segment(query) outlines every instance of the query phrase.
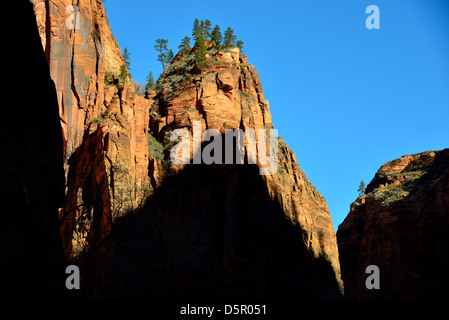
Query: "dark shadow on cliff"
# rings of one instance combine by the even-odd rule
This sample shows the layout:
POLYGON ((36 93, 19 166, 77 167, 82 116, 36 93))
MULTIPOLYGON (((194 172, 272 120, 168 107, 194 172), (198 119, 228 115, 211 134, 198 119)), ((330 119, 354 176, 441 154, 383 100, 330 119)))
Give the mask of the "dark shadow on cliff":
MULTIPOLYGON (((449 279, 447 273, 449 266, 449 203, 446 196, 449 191, 449 148, 436 153, 435 160, 427 167, 423 168, 427 171, 416 180, 406 181, 399 187, 411 193, 382 209, 367 220, 366 206, 351 217, 351 225, 342 230, 338 229, 337 236, 339 247, 342 278, 345 285, 345 295, 347 299, 368 300, 439 300, 448 298, 449 279), (380 290, 368 290, 365 286, 365 280, 368 276, 365 272, 365 268, 372 263, 380 268, 380 290)), ((385 184, 383 180, 373 181, 367 187, 368 192, 372 191, 380 184, 385 184)), ((403 171, 411 171, 416 169, 407 168, 403 171)))
POLYGON ((64 289, 64 268, 65 264, 59 232, 58 208, 62 206, 64 199, 63 145, 55 85, 50 77, 50 73, 38 31, 32 4, 25 0, 6 1, 3 5, 2 10, 20 15, 20 21, 11 33, 10 26, 3 28, 6 47, 1 51, 0 64, 0 89, 2 93, 2 115, 3 121, 0 127, 0 280, 1 294, 8 298, 26 298, 59 297, 64 289))
POLYGON ((270 196, 267 186, 256 165, 187 165, 181 172, 167 176, 154 194, 147 199, 140 211, 128 214, 113 225, 110 239, 112 244, 105 270, 105 286, 99 296, 109 298, 146 298, 156 300, 206 300, 213 301, 225 299, 242 301, 247 300, 339 299, 341 296, 332 266, 324 257, 316 258, 307 248, 303 240, 304 232, 299 225, 294 225, 285 216, 278 201, 270 196))

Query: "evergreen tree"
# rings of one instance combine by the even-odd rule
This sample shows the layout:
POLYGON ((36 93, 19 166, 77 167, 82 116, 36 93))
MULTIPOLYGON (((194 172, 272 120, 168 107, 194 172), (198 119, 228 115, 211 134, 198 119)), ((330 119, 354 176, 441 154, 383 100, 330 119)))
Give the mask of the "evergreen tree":
POLYGON ((119 79, 125 82, 126 82, 127 78, 131 76, 131 75, 129 71, 131 70, 130 53, 126 47, 123 54, 124 62, 120 68, 120 72, 118 76, 119 79))
POLYGON ((120 71, 118 77, 120 80, 124 81, 128 78, 129 74, 126 67, 126 64, 122 64, 120 67, 120 71))
POLYGON ((218 46, 220 45, 223 38, 221 33, 220 28, 218 25, 216 25, 211 34, 211 38, 210 36, 211 41, 216 42, 214 43, 218 46))
POLYGON ((199 34, 196 44, 195 49, 195 63, 201 71, 206 65, 206 59, 207 49, 206 45, 205 40, 202 35, 203 34, 199 34))
POLYGON ((131 70, 130 55, 130 53, 126 47, 123 54, 124 61, 125 59, 125 64, 129 72, 131 70))
POLYGON ((238 40, 236 44, 236 47, 239 48, 241 53, 243 53, 244 44, 243 41, 239 40, 238 40))
POLYGON ((167 47, 168 41, 168 40, 159 38, 161 39, 159 39, 156 40, 156 45, 154 46, 155 50, 159 53, 157 61, 161 62, 163 68, 164 70, 165 66, 167 63, 169 52, 167 47))
POLYGON ((364 181, 362 180, 357 191, 358 191, 359 195, 361 195, 365 193, 366 187, 364 181))
POLYGON ((178 49, 181 51, 186 52, 191 49, 191 47, 190 42, 191 38, 187 36, 185 37, 184 37, 182 41, 180 46, 178 46, 178 49))
POLYGON ((210 39, 211 35, 211 31, 212 27, 211 29, 212 24, 211 24, 210 20, 205 19, 207 20, 204 21, 204 25, 203 29, 204 33, 204 38, 206 39, 210 39))
POLYGON ((228 48, 235 45, 236 39, 236 35, 235 37, 234 32, 232 28, 230 27, 228 27, 224 34, 224 39, 223 43, 226 48, 228 48))
POLYGON ((148 76, 146 80, 147 80, 147 83, 145 87, 145 91, 148 92, 154 89, 155 84, 154 77, 152 71, 150 71, 148 76))
POLYGON ((206 38, 205 28, 205 24, 204 20, 201 20, 200 25, 200 29, 201 35, 202 35, 205 40, 206 38))
POLYGON ((166 65, 169 65, 172 61, 174 57, 174 55, 172 49, 170 49, 167 55, 166 65))
POLYGON ((192 34, 193 40, 196 42, 198 40, 198 36, 202 33, 201 30, 200 23, 198 19, 196 18, 194 21, 193 29, 192 34))

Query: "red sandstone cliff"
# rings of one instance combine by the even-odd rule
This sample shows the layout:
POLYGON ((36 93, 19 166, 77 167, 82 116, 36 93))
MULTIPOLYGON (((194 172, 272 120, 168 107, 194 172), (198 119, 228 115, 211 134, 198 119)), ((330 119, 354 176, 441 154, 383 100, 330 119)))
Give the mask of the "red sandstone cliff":
POLYGON ((350 213, 338 229, 337 236, 346 297, 352 299, 439 299, 447 297, 447 288, 448 282, 446 274, 449 264, 449 243, 448 239, 449 221, 449 149, 440 151, 428 152, 405 156, 387 163, 380 168, 366 190, 351 206, 350 213), (365 280, 368 276, 365 272, 366 267, 372 264, 380 268, 380 290, 367 290, 365 280))
MULTIPOLYGON (((201 122, 202 132, 206 129, 216 129, 224 134, 226 129, 240 129, 244 131, 261 129, 266 130, 273 129, 269 103, 264 97, 261 81, 254 66, 248 63, 247 57, 241 54, 237 47, 224 52, 219 52, 210 45, 207 57, 209 66, 199 74, 194 68, 192 62, 194 49, 184 54, 179 53, 158 81, 158 94, 154 97, 157 101, 150 110, 150 131, 162 141, 167 141, 169 133, 178 128, 188 128, 193 137, 193 121, 201 122)), ((294 224, 298 224, 305 231, 304 240, 308 247, 317 257, 323 253, 330 261, 339 279, 339 265, 335 234, 326 201, 309 181, 297 164, 295 155, 280 137, 279 139, 278 160, 278 169, 275 175, 266 175, 264 179, 271 198, 277 200, 287 218, 294 224)), ((245 157, 248 158, 247 144, 245 146, 245 157)))
POLYGON ((67 28, 72 1, 33 0, 40 35, 58 94, 59 111, 65 144, 67 185, 65 206, 60 210, 61 234, 67 257, 81 265, 85 286, 94 285, 86 290, 90 296, 154 296, 155 292, 166 298, 194 295, 201 297, 276 297, 280 290, 284 298, 340 298, 342 287, 335 234, 325 200, 307 179, 297 164, 294 154, 279 137, 278 170, 274 175, 260 176, 257 164, 231 167, 173 165, 168 160, 168 139, 170 131, 180 128, 192 129, 192 121, 201 121, 202 130, 215 129, 222 133, 227 129, 272 129, 269 103, 264 99, 261 82, 256 70, 236 48, 219 53, 210 48, 208 56, 209 67, 202 71, 193 65, 193 52, 177 56, 158 81, 157 92, 149 93, 146 99, 135 95, 133 86, 106 75, 117 74, 123 60, 120 50, 112 35, 101 0, 81 0, 76 3, 79 10, 79 28, 67 28), (148 145, 152 141, 164 150, 164 155, 149 154, 148 145), (125 292, 115 293, 117 274, 121 275, 125 292), (142 199, 146 199, 141 210, 135 211, 142 199))
MULTIPOLYGON (((165 154, 151 157, 150 174, 154 189, 140 212, 120 219, 112 231, 115 251, 107 269, 126 283, 122 290, 139 296, 169 298, 258 298, 288 299, 339 298, 342 286, 335 235, 325 200, 307 179, 297 164, 295 156, 280 137, 278 149, 278 170, 274 175, 261 176, 257 165, 175 165, 169 161, 170 146, 169 137, 172 131, 183 127, 193 135, 194 121, 201 123, 201 130, 216 129, 223 135, 226 129, 257 129, 268 130, 273 128, 268 102, 264 99, 262 86, 256 70, 236 48, 219 53, 210 46, 207 57, 209 66, 200 72, 193 63, 193 51, 177 55, 158 81, 155 92, 150 93, 150 132, 158 141, 151 142, 165 149, 165 154), (139 239, 149 239, 142 243, 139 239)), ((123 294, 112 290, 109 294, 119 296, 123 294)), ((248 160, 248 150, 245 144, 245 159, 248 160)))
MULTIPOLYGON (((106 71, 117 73, 123 59, 111 33, 100 1, 79 0, 80 29, 70 30, 66 25, 70 1, 32 0, 37 26, 27 0, 6 2, 5 12, 22 12, 24 16, 15 33, 7 33, 5 41, 12 47, 6 53, 0 74, 1 88, 7 95, 21 97, 14 108, 6 108, 7 119, 21 119, 20 126, 10 120, 0 127, 1 202, 4 214, 1 226, 0 272, 3 290, 10 296, 65 296, 62 254, 63 245, 68 258, 73 258, 87 248, 88 255, 78 255, 83 274, 84 291, 90 297, 231 298, 339 298, 339 264, 332 224, 324 198, 315 190, 297 164, 294 154, 279 138, 279 169, 273 176, 260 176, 257 165, 174 166, 167 161, 169 132, 178 128, 192 129, 193 120, 201 121, 203 129, 271 129, 273 125, 257 72, 236 49, 220 53, 209 50, 209 67, 201 72, 193 67, 188 57, 177 56, 158 82, 157 92, 150 94, 149 101, 135 95, 132 86, 104 80, 106 71), (148 154, 147 144, 150 140, 165 149, 165 155, 148 154), (32 77, 39 80, 23 95, 24 80, 32 77), (133 210, 144 197, 145 202, 139 211, 133 210), (148 128, 158 141, 148 139, 148 128), (64 186, 63 160, 68 183, 64 186)), ((445 298, 448 281, 445 273, 449 266, 448 216, 449 210, 449 153, 448 149, 402 157, 381 167, 363 195, 351 205, 351 211, 337 232, 346 297, 358 299, 390 299, 445 298), (365 268, 373 263, 380 268, 380 290, 367 291, 365 268)))
POLYGON ((110 224, 119 215, 137 207, 149 185, 148 169, 147 129, 149 102, 142 97, 136 96, 130 80, 125 84, 105 78, 106 73, 118 75, 120 67, 124 61, 119 46, 113 37, 101 0, 78 0, 74 9, 70 0, 32 0, 41 38, 50 67, 52 77, 55 82, 58 95, 59 110, 65 146, 67 180, 66 203, 60 214, 62 221, 62 234, 68 257, 77 254, 85 248, 87 237, 97 237, 105 231, 96 230, 89 235, 93 223, 98 219, 101 225, 110 224), (77 13, 78 24, 70 19, 77 13))

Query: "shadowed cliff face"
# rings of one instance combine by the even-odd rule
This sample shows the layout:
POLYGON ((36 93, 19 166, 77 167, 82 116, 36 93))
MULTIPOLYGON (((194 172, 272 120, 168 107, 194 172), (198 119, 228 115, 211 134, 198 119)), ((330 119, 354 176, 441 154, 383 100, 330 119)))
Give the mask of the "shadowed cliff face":
POLYGON ((15 100, 3 100, 2 107, 4 121, 0 127, 0 202, 1 212, 0 235, 0 273, 2 294, 12 297, 51 297, 57 295, 64 284, 64 263, 61 240, 59 235, 58 208, 63 205, 64 196, 63 145, 55 87, 50 77, 48 66, 40 40, 32 6, 27 0, 6 1, 2 8, 12 13, 20 13, 20 22, 16 26, 14 32, 5 32, 3 36, 8 45, 1 53, 0 74, 0 88, 3 97, 15 97, 15 100))
POLYGON ((346 297, 353 299, 439 299, 448 297, 447 289, 449 282, 446 275, 449 264, 449 149, 439 151, 422 153, 401 157, 382 166, 366 189, 366 193, 358 198, 352 205, 349 215, 339 227, 337 234, 341 265, 346 297), (380 290, 367 290, 365 286, 365 268, 372 263, 380 268, 380 290))
POLYGON ((187 165, 182 171, 167 177, 153 195, 148 198, 141 210, 121 218, 113 226, 110 240, 114 244, 105 268, 105 287, 101 294, 107 297, 147 298, 159 300, 185 299, 189 301, 227 299, 235 300, 250 299, 288 300, 299 299, 337 299, 342 297, 333 267, 324 255, 318 257, 305 245, 306 234, 299 223, 293 224, 285 215, 278 201, 270 197, 264 178, 259 175, 259 168, 255 165, 187 165))
MULTIPOLYGON (((335 234, 325 200, 307 179, 297 164, 294 153, 279 139, 277 164, 279 172, 263 177, 259 175, 259 165, 228 165, 220 166, 194 165, 175 165, 168 161, 170 132, 182 128, 192 133, 194 121, 198 122, 202 132, 206 129, 215 129, 223 134, 226 129, 261 129, 263 133, 272 128, 268 102, 264 100, 260 81, 254 67, 246 64, 246 57, 240 55, 238 48, 227 52, 210 52, 211 65, 201 72, 192 68, 192 53, 177 56, 158 82, 158 91, 148 94, 152 107, 150 111, 150 128, 157 139, 152 142, 165 150, 165 155, 150 155, 149 174, 153 187, 142 209, 125 214, 111 225, 110 248, 98 253, 91 249, 80 256, 78 261, 85 269, 84 286, 94 288, 94 293, 86 294, 114 297, 147 297, 156 299, 195 298, 205 299, 232 298, 284 298, 335 299, 341 297, 341 285, 335 234), (89 268, 94 264, 104 271, 99 275, 89 268)), ((249 158, 245 148, 245 160, 249 158)))
MULTIPOLYGON (((194 136, 194 123, 200 124, 201 132, 212 129, 223 134, 228 130, 262 130, 268 133, 273 127, 269 103, 264 97, 261 80, 255 67, 248 63, 247 57, 237 48, 219 51, 214 48, 213 43, 208 43, 207 66, 200 72, 193 63, 195 48, 187 52, 179 52, 157 82, 156 91, 148 95, 153 102, 150 111, 150 131, 162 143, 166 144, 172 131, 181 128, 189 131, 190 137, 194 136)), ((298 224, 304 232, 302 236, 308 249, 317 256, 325 255, 332 265, 341 285, 336 237, 325 199, 309 181, 297 163, 295 154, 280 137, 278 145, 277 171, 263 179, 269 196, 273 201, 277 201, 284 215, 294 224, 298 224)), ((154 166, 152 180, 156 187, 166 174, 159 164, 154 166)), ((245 158, 249 155, 248 146, 245 141, 244 146, 245 158)), ((280 130, 278 135, 282 135, 282 128, 275 128, 280 130)), ((257 157, 261 156, 257 151, 257 157)))

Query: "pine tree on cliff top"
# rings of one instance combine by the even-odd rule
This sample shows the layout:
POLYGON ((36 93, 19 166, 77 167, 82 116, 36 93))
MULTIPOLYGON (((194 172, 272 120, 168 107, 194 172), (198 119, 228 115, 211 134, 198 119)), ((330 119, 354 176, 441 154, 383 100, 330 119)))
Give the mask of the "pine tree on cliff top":
POLYGON ((363 180, 362 180, 357 191, 358 191, 359 195, 361 195, 365 193, 366 187, 366 186, 363 180))
POLYGON ((150 71, 148 76, 146 80, 147 80, 147 83, 145 87, 145 91, 148 92, 154 89, 155 84, 154 77, 152 71, 150 71))
POLYGON ((190 50, 191 48, 190 42, 191 38, 187 36, 185 36, 182 41, 181 43, 182 44, 178 46, 178 49, 183 52, 186 52, 190 50))
POLYGON ((131 70, 130 55, 130 53, 127 48, 125 48, 123 56, 125 63, 126 66, 129 72, 131 70))
POLYGON ((194 24, 192 34, 193 38, 195 42, 198 41, 198 36, 200 35, 206 40, 210 38, 211 36, 211 28, 212 24, 209 19, 199 21, 197 18, 194 20, 194 24))
POLYGON ((207 18, 204 22, 203 30, 204 32, 203 37, 204 35, 204 39, 210 39, 211 35, 211 28, 212 24, 209 19, 208 21, 207 18))
POLYGON ((236 42, 236 37, 232 28, 230 27, 228 27, 224 34, 224 46, 228 48, 232 46, 235 46, 236 42))
POLYGON ((127 78, 131 76, 130 72, 129 71, 131 70, 130 53, 126 47, 123 54, 124 62, 120 68, 120 72, 118 76, 118 78, 122 80, 122 81, 126 81, 127 78))
POLYGON ((241 53, 243 53, 244 44, 243 41, 239 40, 238 40, 236 44, 236 47, 239 48, 241 53))
POLYGON ((174 54, 172 50, 173 49, 170 49, 167 55, 167 57, 166 64, 169 65, 172 61, 174 58, 174 54))
POLYGON ((211 41, 215 42, 216 46, 220 46, 223 38, 221 33, 220 28, 218 25, 216 25, 211 34, 211 38, 210 36, 211 41))
POLYGON ((154 46, 155 50, 159 53, 157 61, 161 62, 163 69, 165 69, 165 65, 167 64, 167 60, 169 55, 169 51, 167 47, 168 41, 168 40, 159 38, 161 39, 159 39, 156 40, 156 45, 154 46))
POLYGON ((200 70, 202 70, 206 65, 206 59, 207 49, 206 45, 205 40, 202 35, 203 34, 199 34, 195 47, 195 63, 200 70))
POLYGON ((205 40, 207 38, 205 30, 205 24, 204 20, 201 20, 200 25, 200 30, 201 34, 205 40))
POLYGON ((201 30, 200 23, 198 19, 196 18, 194 21, 194 23, 192 33, 193 40, 196 42, 198 40, 198 36, 202 33, 201 30))

